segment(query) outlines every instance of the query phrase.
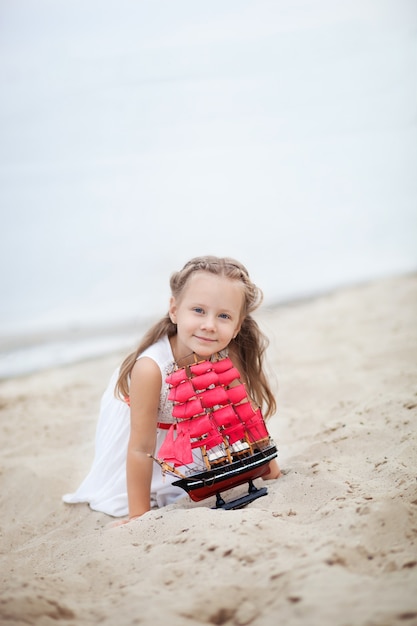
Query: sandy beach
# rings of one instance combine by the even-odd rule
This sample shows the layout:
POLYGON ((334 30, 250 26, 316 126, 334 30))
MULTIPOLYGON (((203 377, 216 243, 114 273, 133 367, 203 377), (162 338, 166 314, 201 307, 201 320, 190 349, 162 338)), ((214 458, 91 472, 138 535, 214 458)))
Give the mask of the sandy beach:
POLYGON ((1 469, 1 562, 0 621, 1 625, 124 626, 184 626, 198 624, 273 626, 407 626, 417 624, 417 275, 382 280, 337 291, 310 300, 262 311, 257 317, 271 341, 268 356, 280 410, 268 426, 278 446, 283 478, 267 482, 268 494, 240 511, 212 510, 213 500, 193 504, 186 495, 176 504, 149 513, 128 525, 112 529, 109 516, 91 511, 87 505, 65 505, 60 496, 75 489, 88 470, 94 454, 93 443, 100 397, 122 353, 5 381, 0 384, 1 469))

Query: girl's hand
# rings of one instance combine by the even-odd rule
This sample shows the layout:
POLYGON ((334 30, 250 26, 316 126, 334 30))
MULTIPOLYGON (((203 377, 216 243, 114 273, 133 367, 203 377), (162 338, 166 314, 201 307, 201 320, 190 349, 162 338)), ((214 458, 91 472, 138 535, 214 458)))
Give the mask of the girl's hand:
POLYGON ((262 480, 267 480, 276 479, 283 475, 278 464, 276 460, 275 459, 269 463, 269 469, 268 473, 262 476, 262 480))

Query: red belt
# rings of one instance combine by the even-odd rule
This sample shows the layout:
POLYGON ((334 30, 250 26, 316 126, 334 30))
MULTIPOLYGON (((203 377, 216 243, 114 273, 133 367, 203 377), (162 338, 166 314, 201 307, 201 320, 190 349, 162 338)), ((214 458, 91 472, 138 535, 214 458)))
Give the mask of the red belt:
MULTIPOLYGON (((158 429, 169 430, 172 424, 172 423, 157 422, 157 427, 158 429)), ((124 397, 124 400, 128 405, 130 408, 130 398, 128 397, 124 397)))

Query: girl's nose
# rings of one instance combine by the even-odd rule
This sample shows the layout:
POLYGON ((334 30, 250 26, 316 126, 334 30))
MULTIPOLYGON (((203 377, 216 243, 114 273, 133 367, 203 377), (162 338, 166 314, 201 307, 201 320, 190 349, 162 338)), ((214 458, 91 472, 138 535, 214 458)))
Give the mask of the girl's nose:
POLYGON ((206 316, 203 320, 201 324, 202 329, 211 331, 215 330, 215 319, 211 316, 206 316))

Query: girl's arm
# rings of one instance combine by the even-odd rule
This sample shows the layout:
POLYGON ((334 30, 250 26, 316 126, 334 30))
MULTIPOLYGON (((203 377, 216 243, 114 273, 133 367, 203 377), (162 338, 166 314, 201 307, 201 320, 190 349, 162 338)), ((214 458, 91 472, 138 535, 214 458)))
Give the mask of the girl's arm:
POLYGON ((269 469, 268 473, 262 476, 263 481, 264 480, 268 480, 275 479, 279 478, 282 474, 277 461, 278 460, 274 459, 269 463, 269 469))
POLYGON ((144 357, 136 362, 131 372, 130 393, 131 427, 127 453, 127 484, 129 515, 129 520, 140 516, 150 510, 150 496, 153 461, 148 455, 153 454, 155 448, 158 410, 162 380, 160 369, 152 359, 144 357))

